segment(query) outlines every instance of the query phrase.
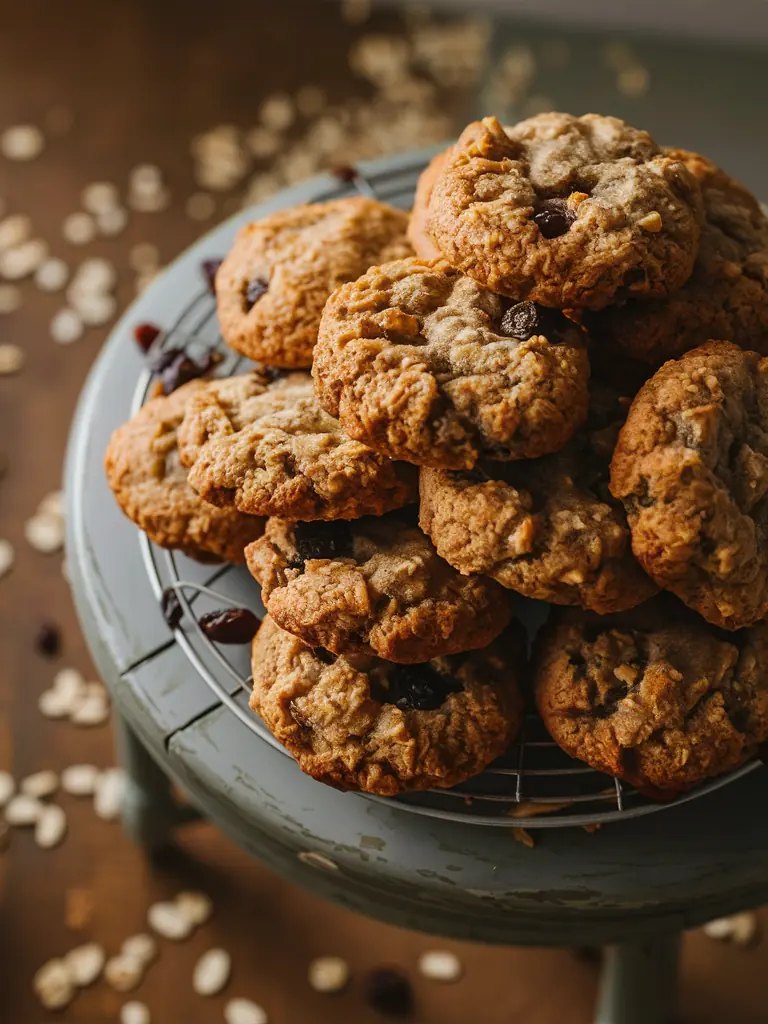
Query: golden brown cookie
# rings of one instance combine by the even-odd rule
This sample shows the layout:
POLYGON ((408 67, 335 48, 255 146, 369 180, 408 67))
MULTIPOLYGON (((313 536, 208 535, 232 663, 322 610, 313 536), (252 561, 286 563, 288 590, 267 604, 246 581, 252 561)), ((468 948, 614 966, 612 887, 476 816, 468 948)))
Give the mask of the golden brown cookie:
POLYGON ((323 314, 313 370, 318 397, 325 408, 340 421, 350 435, 389 456, 422 465, 449 468, 470 468, 481 454, 503 460, 535 457, 560 448, 586 416, 589 365, 580 329, 562 315, 529 302, 511 304, 441 262, 413 258, 375 267, 355 282, 343 286, 330 297, 323 314))
POLYGON ((441 254, 427 229, 428 208, 435 182, 448 164, 452 148, 450 147, 434 156, 420 176, 417 185, 408 228, 408 238, 417 257, 430 260, 440 258, 441 254))
POLYGON ((503 753, 518 731, 524 709, 516 675, 525 653, 520 630, 511 628, 486 649, 406 667, 362 655, 344 657, 311 650, 294 636, 281 630, 268 616, 253 641, 253 689, 250 703, 276 738, 294 756, 303 772, 331 786, 390 796, 410 790, 451 787, 480 772, 503 753))
POLYGON ((356 197, 284 209, 242 229, 216 275, 216 293, 220 328, 227 343, 245 356, 267 364, 285 368, 310 367, 322 309, 330 293, 341 284, 355 279, 374 264, 410 255, 411 249, 405 237, 409 215, 369 198, 356 197))
POLYGON ((497 584, 478 576, 462 576, 441 559, 424 533, 403 514, 393 513, 383 517, 345 521, 301 523, 269 518, 264 536, 245 553, 249 569, 262 586, 262 598, 270 615, 280 627, 294 634, 309 645, 337 653, 376 655, 394 662, 415 663, 487 646, 511 620, 511 609, 507 596, 497 584))
POLYGON ((608 490, 610 459, 627 407, 613 390, 595 383, 588 422, 561 451, 538 459, 507 463, 482 461, 469 471, 420 470, 420 525, 433 541, 439 554, 462 573, 481 573, 530 598, 591 609, 603 615, 633 607, 655 594, 657 587, 642 570, 633 555, 625 512, 608 490))
POLYGON ((733 770, 749 758, 768 737, 768 627, 764 622, 737 634, 723 634, 676 603, 662 598, 624 615, 606 619, 571 610, 558 614, 538 638, 533 673, 537 707, 553 739, 570 755, 626 781, 652 797, 670 798, 707 778, 733 770))
POLYGON ((702 202, 699 185, 684 163, 665 155, 646 132, 638 131, 618 119, 591 114, 580 117, 547 112, 505 129, 494 117, 468 125, 454 148, 448 166, 435 181, 429 206, 428 231, 443 255, 455 266, 485 286, 518 300, 530 299, 551 307, 600 309, 624 297, 660 297, 679 289, 691 274, 699 240, 702 202))
POLYGON ((691 277, 679 291, 665 299, 647 302, 630 301, 584 318, 591 335, 597 343, 613 352, 619 351, 656 366, 714 338, 728 339, 743 348, 768 354, 768 221, 754 196, 715 165, 703 157, 683 150, 664 150, 669 157, 683 162, 700 183, 705 213, 698 254, 691 277))
POLYGON ((113 433, 105 457, 105 468, 109 484, 123 512, 158 546, 179 550, 202 562, 219 561, 243 562, 245 546, 262 534, 264 519, 242 514, 233 508, 217 508, 203 500, 187 483, 187 471, 180 465, 177 441, 177 431, 189 404, 207 385, 201 381, 192 381, 165 396, 149 400, 134 418, 113 433))
POLYGON ((727 342, 711 342, 663 366, 641 389, 633 402, 614 453, 611 470, 611 491, 624 502, 632 535, 633 551, 648 574, 661 586, 672 591, 711 623, 733 630, 750 625, 768 615, 768 360, 727 342))
POLYGON ((339 424, 318 405, 308 373, 293 373, 270 380, 262 373, 255 371, 247 375, 212 382, 203 386, 192 398, 178 436, 183 463, 190 467, 189 483, 206 501, 258 515, 277 515, 302 520, 352 518, 367 515, 378 515, 414 500, 416 489, 415 474, 410 466, 392 462, 357 441, 349 439, 339 424))

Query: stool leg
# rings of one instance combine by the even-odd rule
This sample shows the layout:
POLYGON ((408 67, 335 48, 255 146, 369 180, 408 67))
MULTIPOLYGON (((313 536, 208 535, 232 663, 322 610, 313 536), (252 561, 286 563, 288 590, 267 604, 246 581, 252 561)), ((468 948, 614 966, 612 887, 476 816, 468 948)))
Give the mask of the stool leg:
POLYGON ((126 774, 125 790, 122 813, 123 826, 129 837, 135 842, 151 849, 162 847, 169 841, 174 828, 186 822, 200 819, 200 813, 193 808, 177 804, 172 797, 170 781, 143 745, 124 717, 116 708, 113 713, 119 761, 126 774))
POLYGON ((670 1024, 676 1001, 676 981, 680 936, 676 934, 637 944, 627 943, 607 947, 599 991, 595 1024, 670 1024))

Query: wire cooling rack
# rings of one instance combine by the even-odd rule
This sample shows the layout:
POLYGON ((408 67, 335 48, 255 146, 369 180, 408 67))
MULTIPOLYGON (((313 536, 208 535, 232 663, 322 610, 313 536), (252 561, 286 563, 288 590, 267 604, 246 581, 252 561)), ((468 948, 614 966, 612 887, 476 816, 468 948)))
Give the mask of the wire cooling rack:
MULTIPOLYGON (((758 768, 761 762, 754 759, 733 772, 702 784, 671 802, 654 802, 623 783, 568 757, 550 738, 537 714, 529 714, 518 739, 501 759, 471 781, 448 790, 435 790, 398 797, 395 804, 403 811, 480 826, 537 828, 584 827, 634 818, 683 804, 722 787, 758 768)), ((166 589, 174 589, 185 615, 173 638, 217 700, 255 734, 255 740, 265 742, 290 757, 248 705, 250 690, 250 645, 239 647, 218 645, 208 638, 196 620, 206 612, 222 607, 245 606, 260 615, 265 614, 256 583, 244 567, 229 565, 207 569, 179 554, 158 548, 140 535, 146 570, 158 600, 166 589)), ((217 373, 223 376, 245 371, 250 364, 227 348, 218 332, 214 299, 201 276, 201 288, 162 337, 162 348, 182 348, 195 359, 215 350, 223 357, 217 373)), ((315 202, 361 193, 409 209, 417 180, 426 162, 423 154, 416 154, 411 162, 400 162, 395 172, 358 173, 352 181, 320 179, 315 202)), ((148 399, 154 379, 148 370, 140 376, 134 395, 134 412, 148 399)), ((533 632, 542 606, 520 599, 522 618, 533 632)), ((362 794, 356 798, 392 803, 392 799, 362 794)))

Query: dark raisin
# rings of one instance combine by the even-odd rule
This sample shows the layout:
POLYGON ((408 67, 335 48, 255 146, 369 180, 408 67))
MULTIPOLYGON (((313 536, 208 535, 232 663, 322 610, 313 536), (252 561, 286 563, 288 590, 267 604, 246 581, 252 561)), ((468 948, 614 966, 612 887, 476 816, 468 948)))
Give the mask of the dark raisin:
POLYGON ((148 352, 154 342, 162 332, 160 328, 152 323, 145 322, 139 324, 134 327, 133 332, 134 338, 141 349, 144 353, 148 352))
POLYGON ((199 363, 192 359, 182 348, 170 348, 162 351, 159 355, 150 365, 150 369, 161 378, 163 394, 168 395, 183 385, 206 374, 222 361, 221 354, 214 350, 209 352, 199 363))
POLYGON ((356 180, 358 176, 358 172, 356 168, 350 165, 342 164, 332 167, 332 174, 339 180, 346 183, 350 183, 356 180))
POLYGON ((543 236, 548 239, 559 237, 568 231, 576 216, 563 199, 553 198, 541 201, 536 208, 533 218, 543 236))
POLYGON ((429 710, 439 708, 449 693, 461 690, 460 684, 452 678, 439 672, 428 663, 417 665, 396 665, 390 672, 388 678, 388 690, 385 702, 393 704, 401 710, 429 710))
POLYGON ((527 340, 539 332, 539 316, 536 304, 531 301, 524 301, 512 306, 505 312, 502 318, 500 330, 503 335, 523 341, 527 340))
POLYGON ((268 291, 269 285, 267 281, 257 277, 247 282, 243 293, 244 301, 245 311, 249 312, 260 298, 268 291))
POLYGON ((176 591, 172 588, 168 588, 163 591, 161 599, 161 610, 164 618, 170 629, 175 630, 179 626, 183 614, 183 610, 176 591))
POLYGON ((413 992, 409 979, 402 971, 393 967, 383 967, 369 971, 364 980, 364 986, 366 998, 371 1007, 384 1015, 399 1017, 406 1017, 412 1012, 414 1003, 413 992))
POLYGON ((336 655, 321 647, 313 647, 313 653, 318 660, 327 665, 334 664, 337 659, 336 655))
POLYGON ((54 658, 59 654, 61 647, 61 636, 59 628, 53 623, 49 622, 43 622, 39 627, 35 639, 35 650, 44 657, 54 658))
POLYGON ((352 557, 353 549, 353 538, 349 524, 342 520, 327 522, 298 522, 294 528, 294 541, 297 553, 302 562, 313 559, 327 559, 352 557))
POLYGON ((202 273, 210 292, 215 295, 215 282, 217 273, 224 260, 220 258, 209 259, 202 262, 201 267, 202 273))
POLYGON ((225 644, 244 644, 251 641, 259 628, 260 620, 251 612, 244 608, 229 608, 206 613, 198 620, 199 624, 208 638, 218 643, 225 644))

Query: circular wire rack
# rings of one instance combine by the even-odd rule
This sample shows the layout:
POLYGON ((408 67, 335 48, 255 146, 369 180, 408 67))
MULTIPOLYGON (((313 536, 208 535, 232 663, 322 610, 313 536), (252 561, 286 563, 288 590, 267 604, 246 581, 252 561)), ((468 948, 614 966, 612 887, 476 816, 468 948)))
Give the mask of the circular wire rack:
MULTIPOLYGON (((521 733, 503 757, 476 777, 459 786, 386 798, 365 794, 353 794, 356 798, 397 805, 402 811, 478 826, 514 828, 590 827, 635 818, 681 805, 722 787, 760 767, 761 762, 756 758, 727 774, 708 781, 670 802, 653 801, 624 783, 569 757, 551 740, 538 716, 527 714, 521 733)), ((255 740, 268 743, 293 760, 248 705, 251 685, 249 644, 241 647, 217 645, 207 637, 197 620, 205 613, 224 607, 246 607, 260 615, 265 614, 257 584, 243 566, 226 565, 215 568, 203 566, 180 554, 157 547, 140 535, 145 568, 158 599, 169 589, 176 593, 184 615, 171 643, 177 643, 218 702, 227 707, 254 735, 255 740)), ((159 340, 160 349, 182 349, 198 360, 214 350, 222 357, 217 372, 222 377, 246 371, 251 364, 228 349, 218 331, 215 301, 201 274, 201 288, 159 340)), ((418 176, 427 162, 423 153, 399 161, 395 170, 382 170, 380 165, 361 165, 352 182, 328 177, 319 180, 315 201, 325 201, 358 193, 409 209, 418 176)), ((518 612, 532 636, 547 614, 545 605, 520 598, 518 612)), ((148 369, 137 382, 133 403, 134 413, 148 399, 156 380, 148 369)))

